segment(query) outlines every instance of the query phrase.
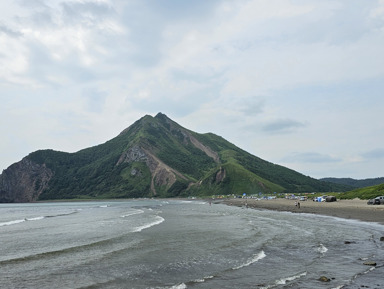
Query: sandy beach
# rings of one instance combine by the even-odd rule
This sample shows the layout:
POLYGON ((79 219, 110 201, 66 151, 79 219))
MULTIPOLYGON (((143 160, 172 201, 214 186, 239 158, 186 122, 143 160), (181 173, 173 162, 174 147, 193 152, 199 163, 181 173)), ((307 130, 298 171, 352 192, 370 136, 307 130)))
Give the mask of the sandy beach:
POLYGON ((250 199, 224 199, 222 202, 229 205, 240 206, 247 206, 251 208, 263 209, 281 211, 287 211, 297 213, 307 213, 331 216, 348 219, 353 219, 368 222, 376 222, 384 225, 384 205, 367 205, 367 201, 358 199, 350 200, 338 200, 335 202, 314 202, 311 200, 300 202, 300 209, 295 204, 295 200, 283 199, 262 200, 250 199))

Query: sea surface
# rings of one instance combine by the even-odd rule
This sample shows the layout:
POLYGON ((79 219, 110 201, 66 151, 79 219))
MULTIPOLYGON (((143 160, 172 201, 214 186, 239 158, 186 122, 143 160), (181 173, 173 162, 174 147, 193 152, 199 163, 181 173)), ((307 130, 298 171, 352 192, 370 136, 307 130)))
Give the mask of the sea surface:
POLYGON ((374 272, 377 268, 363 265, 364 260, 374 260, 381 264, 384 259, 384 243, 379 240, 384 234, 384 225, 306 214, 298 214, 241 208, 198 201, 166 200, 132 200, 127 201, 71 202, 34 203, 30 204, 0 204, 0 288, 7 288, 213 288, 358 288, 356 282, 362 277, 370 288, 384 288, 384 278, 376 278, 374 272), (325 283, 318 280, 323 274, 332 280, 325 283))

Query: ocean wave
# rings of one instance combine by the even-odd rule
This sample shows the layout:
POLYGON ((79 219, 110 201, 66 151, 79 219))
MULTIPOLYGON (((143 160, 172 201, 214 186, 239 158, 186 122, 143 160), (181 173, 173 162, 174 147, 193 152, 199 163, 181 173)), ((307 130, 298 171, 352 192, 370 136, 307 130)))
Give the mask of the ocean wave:
POLYGON ((37 217, 27 218, 15 220, 0 223, 0 227, 4 226, 8 226, 22 223, 26 221, 36 221, 41 220, 45 218, 44 216, 39 216, 37 217))
POLYGON ((60 217, 67 216, 78 213, 81 209, 77 209, 77 210, 69 212, 70 213, 65 213, 54 215, 48 215, 43 218, 49 218, 60 217))
POLYGON ((133 230, 133 232, 140 232, 145 229, 147 229, 151 227, 162 223, 165 219, 159 216, 156 216, 156 217, 155 221, 152 222, 142 226, 138 227, 133 230))
POLYGON ((327 249, 323 244, 320 243, 318 247, 317 246, 316 251, 322 254, 326 253, 328 251, 328 247, 327 249))
POLYGON ((45 218, 44 216, 38 216, 40 217, 26 218, 27 221, 36 221, 41 220, 45 218))
POLYGON ((160 287, 151 287, 148 289, 186 289, 187 287, 187 285, 183 283, 179 283, 181 284, 172 285, 174 286, 160 287))
POLYGON ((123 218, 130 216, 144 213, 144 211, 142 210, 134 210, 136 211, 129 212, 121 216, 123 218))
POLYGON ((5 226, 15 225, 18 224, 28 221, 37 221, 42 220, 46 218, 50 218, 66 216, 67 216, 78 213, 76 212, 78 211, 72 211, 72 212, 60 214, 54 215, 40 216, 14 220, 4 222, 0 222, 0 227, 5 226))
POLYGON ((190 204, 203 205, 208 204, 208 202, 202 201, 196 201, 184 200, 179 202, 182 204, 190 204))
POLYGON ((203 277, 204 278, 194 280, 192 283, 202 283, 206 281, 207 280, 212 279, 215 277, 213 276, 207 276, 203 277))
POLYGON ((5 222, 0 223, 0 227, 4 226, 8 226, 18 224, 26 221, 26 219, 19 219, 21 220, 16 220, 5 222))
POLYGON ((180 284, 175 285, 167 288, 171 289, 183 289, 187 288, 186 284, 182 283, 180 284))
POLYGON ((304 272, 293 276, 287 277, 282 278, 275 281, 274 284, 268 285, 264 287, 259 288, 261 289, 268 289, 276 287, 280 285, 284 285, 288 283, 287 282, 293 281, 302 277, 306 276, 307 274, 307 272, 304 272))
POLYGON ((237 270, 250 265, 266 257, 266 253, 265 255, 264 251, 260 251, 259 253, 255 254, 244 263, 238 266, 233 268, 233 270, 237 270))

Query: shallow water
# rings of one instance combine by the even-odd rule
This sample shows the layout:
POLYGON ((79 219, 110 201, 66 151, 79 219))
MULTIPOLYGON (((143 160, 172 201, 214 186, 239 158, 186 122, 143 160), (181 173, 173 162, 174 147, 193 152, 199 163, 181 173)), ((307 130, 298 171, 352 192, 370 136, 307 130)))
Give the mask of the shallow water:
MULTIPOLYGON (((352 288, 356 280, 371 268, 362 264, 364 259, 384 261, 384 244, 378 240, 384 235, 384 226, 376 224, 312 215, 245 209, 196 201, 135 200, 131 201, 48 203, 26 204, 0 204, 0 280, 1 288, 343 288, 352 288), (330 283, 323 283, 317 280, 322 274, 332 279, 330 283)), ((370 280, 376 287, 381 281, 370 280)))

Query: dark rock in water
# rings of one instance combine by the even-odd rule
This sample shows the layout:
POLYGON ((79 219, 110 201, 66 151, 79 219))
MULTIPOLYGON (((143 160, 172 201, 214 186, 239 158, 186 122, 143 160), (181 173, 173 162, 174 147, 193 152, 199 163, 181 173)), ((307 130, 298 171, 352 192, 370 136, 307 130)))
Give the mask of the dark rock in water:
POLYGON ((380 241, 384 241, 384 237, 382 237, 381 236, 380 241))
POLYGON ((345 241, 344 244, 354 244, 357 242, 351 241, 345 241))
POLYGON ((324 282, 330 282, 330 279, 329 278, 325 276, 321 276, 319 279, 319 281, 324 282))
POLYGON ((372 261, 366 261, 362 264, 369 266, 375 266, 378 264, 376 262, 372 261))

